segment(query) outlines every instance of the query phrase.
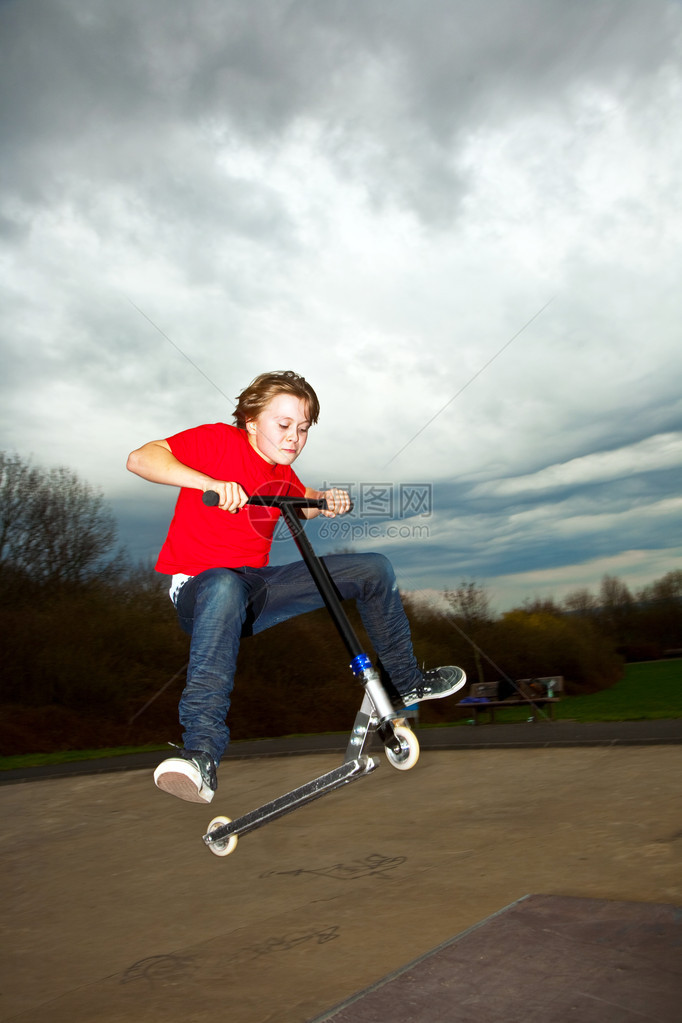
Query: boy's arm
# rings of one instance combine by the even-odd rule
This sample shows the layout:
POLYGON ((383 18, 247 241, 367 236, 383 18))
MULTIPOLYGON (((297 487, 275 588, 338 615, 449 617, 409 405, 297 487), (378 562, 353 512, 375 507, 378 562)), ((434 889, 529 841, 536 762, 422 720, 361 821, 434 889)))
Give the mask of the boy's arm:
POLYGON ((325 491, 314 490, 306 487, 305 492, 305 497, 312 499, 324 499, 327 503, 327 510, 323 511, 317 508, 303 509, 301 511, 302 515, 307 518, 313 518, 321 514, 326 517, 335 517, 336 515, 347 514, 350 510, 351 504, 350 495, 345 491, 336 487, 325 491))
POLYGON ((220 496, 219 507, 223 510, 235 512, 247 502, 248 496, 237 482, 219 481, 182 463, 173 454, 167 440, 154 440, 131 452, 127 461, 127 469, 145 479, 152 482, 184 488, 197 489, 202 491, 215 490, 220 496))

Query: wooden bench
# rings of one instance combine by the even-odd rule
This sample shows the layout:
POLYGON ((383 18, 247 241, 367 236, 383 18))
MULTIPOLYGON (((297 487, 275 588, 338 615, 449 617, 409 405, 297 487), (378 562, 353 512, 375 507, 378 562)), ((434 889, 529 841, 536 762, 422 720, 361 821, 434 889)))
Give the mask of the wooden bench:
MULTIPOLYGON (((472 714, 474 724, 478 724, 481 715, 489 715, 489 723, 495 723, 495 713, 497 709, 522 706, 529 707, 534 721, 542 719, 554 720, 554 707, 560 700, 564 691, 564 676, 549 676, 538 678, 515 680, 513 693, 507 699, 499 699, 500 682, 480 683, 472 684, 467 702, 462 705, 472 714)), ((510 686, 505 682, 505 689, 510 686)))

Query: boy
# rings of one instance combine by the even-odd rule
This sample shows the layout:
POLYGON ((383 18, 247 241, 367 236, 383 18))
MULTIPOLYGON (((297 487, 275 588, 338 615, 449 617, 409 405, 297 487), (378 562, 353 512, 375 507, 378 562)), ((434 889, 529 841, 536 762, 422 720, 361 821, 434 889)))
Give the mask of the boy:
MULTIPOLYGON (((326 517, 344 514, 350 510, 349 494, 338 488, 321 491, 305 487, 291 468, 306 444, 309 429, 319 418, 319 401, 308 381, 291 371, 262 373, 238 396, 233 426, 220 423, 196 427, 162 440, 149 442, 130 454, 126 467, 144 479, 181 488, 171 525, 155 568, 172 576, 170 593, 182 628, 191 636, 187 681, 178 707, 185 748, 159 765, 154 776, 157 787, 187 801, 209 803, 217 788, 216 770, 230 737, 226 722, 241 636, 260 632, 278 622, 321 606, 322 600, 303 562, 277 567, 267 565, 278 510, 246 505, 248 497, 256 494, 295 495, 327 500, 326 517), (203 505, 202 496, 208 489, 219 493, 219 509, 203 505)), ((329 555, 323 559, 343 599, 355 599, 365 628, 402 707, 424 700, 448 696, 462 688, 467 678, 459 667, 444 667, 421 673, 414 656, 408 624, 391 564, 380 554, 329 555)), ((319 509, 306 509, 301 513, 310 518, 320 514, 319 509)))

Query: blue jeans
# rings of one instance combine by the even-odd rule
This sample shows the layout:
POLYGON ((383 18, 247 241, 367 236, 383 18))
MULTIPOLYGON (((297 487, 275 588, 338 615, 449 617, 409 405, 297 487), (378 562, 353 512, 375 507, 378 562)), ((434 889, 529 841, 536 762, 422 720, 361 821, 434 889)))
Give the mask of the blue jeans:
MULTIPOLYGON (((176 606, 181 627, 191 635, 190 657, 186 685, 178 707, 185 748, 209 752, 217 764, 229 742, 229 730, 226 724, 241 636, 257 633, 295 616, 323 606, 323 601, 303 561, 283 566, 233 569, 216 568, 205 571, 187 581, 179 591, 176 606)), ((391 563, 381 554, 328 555, 323 560, 342 598, 355 600, 363 623, 390 683, 400 694, 410 691, 422 678, 412 647, 409 624, 403 608, 391 563)))

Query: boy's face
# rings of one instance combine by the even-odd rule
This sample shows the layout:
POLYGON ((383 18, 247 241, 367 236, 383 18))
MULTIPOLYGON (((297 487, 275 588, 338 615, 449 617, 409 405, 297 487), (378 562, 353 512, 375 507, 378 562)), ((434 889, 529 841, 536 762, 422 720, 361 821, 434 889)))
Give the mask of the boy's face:
POLYGON ((274 397, 254 420, 247 421, 246 426, 248 439, 255 451, 270 464, 291 465, 302 451, 305 445, 310 424, 308 417, 308 407, 305 400, 289 394, 279 394, 274 397))

